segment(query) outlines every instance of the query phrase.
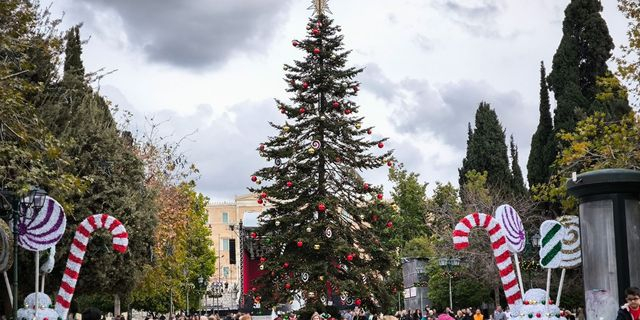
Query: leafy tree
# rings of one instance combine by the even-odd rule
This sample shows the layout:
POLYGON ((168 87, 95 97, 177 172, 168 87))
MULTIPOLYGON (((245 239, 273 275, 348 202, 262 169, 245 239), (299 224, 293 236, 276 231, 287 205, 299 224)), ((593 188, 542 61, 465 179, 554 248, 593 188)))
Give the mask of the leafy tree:
POLYGON ((548 182, 551 174, 550 169, 555 157, 555 140, 553 136, 553 125, 550 111, 549 94, 546 78, 544 63, 541 61, 540 76, 540 105, 539 110, 540 114, 538 126, 531 140, 531 149, 527 164, 528 171, 527 175, 529 186, 548 182))
POLYGON ((511 135, 510 140, 510 152, 511 156, 513 181, 512 191, 517 194, 523 195, 527 193, 526 187, 524 183, 523 175, 518 162, 518 150, 513 138, 513 135, 511 135))
POLYGON ((557 103, 554 119, 555 134, 564 131, 569 132, 573 130, 577 122, 596 111, 605 111, 609 118, 618 119, 630 110, 626 99, 613 102, 606 108, 600 103, 595 103, 597 95, 601 92, 598 83, 600 79, 613 77, 608 69, 607 62, 610 58, 614 45, 605 21, 601 16, 602 6, 599 0, 572 0, 565 10, 565 18, 563 22, 563 36, 553 59, 553 69, 548 78, 549 87, 554 93, 557 103))
POLYGON ((459 170, 459 180, 460 186, 464 186, 467 181, 467 173, 473 169, 479 172, 488 171, 487 183, 494 187, 509 190, 512 186, 513 177, 510 170, 504 131, 495 112, 488 103, 481 102, 476 113, 474 130, 469 129, 469 140, 467 146, 466 156, 463 160, 462 166, 459 170))
POLYGON ((560 135, 561 141, 568 146, 562 150, 554 164, 557 169, 557 173, 553 175, 550 182, 535 189, 535 199, 542 201, 551 201, 560 203, 564 214, 577 214, 577 199, 566 195, 566 182, 573 172, 585 172, 593 170, 609 168, 617 168, 640 169, 640 125, 640 120, 636 113, 632 112, 619 120, 611 120, 603 113, 597 113, 578 123, 575 131, 560 135))
POLYGON ((386 308, 392 300, 392 282, 386 274, 393 262, 391 252, 379 238, 380 233, 393 234, 393 221, 387 219, 395 214, 388 204, 382 201, 382 189, 364 182, 358 171, 381 167, 390 161, 391 151, 375 156, 368 149, 378 146, 383 149, 385 140, 365 139, 372 128, 362 126, 362 117, 358 116, 359 107, 351 98, 357 94, 360 85, 353 78, 363 70, 345 66, 349 52, 344 50, 339 27, 321 11, 309 20, 307 38, 294 41, 294 46, 305 52, 305 57, 291 65, 285 65, 286 78, 293 106, 277 100, 277 106, 288 119, 283 125, 270 124, 280 132, 259 147, 260 156, 276 160, 276 164, 259 170, 254 174, 264 182, 249 190, 258 195, 260 203, 268 202, 272 205, 261 214, 263 223, 254 236, 254 241, 267 248, 263 257, 264 274, 255 285, 258 295, 266 306, 289 302, 298 291, 304 296, 307 309, 322 309, 321 297, 329 295, 328 286, 333 294, 346 294, 361 302, 363 307, 373 311, 386 308), (302 274, 308 275, 310 280, 303 280, 302 274))
POLYGON ((412 238, 426 234, 426 227, 424 217, 426 209, 426 191, 427 183, 418 182, 419 174, 407 171, 401 163, 398 166, 390 169, 389 174, 389 180, 394 183, 393 190, 391 193, 394 204, 399 208, 400 213, 394 220, 394 232, 390 240, 393 246, 402 248, 412 238))
POLYGON ((618 0, 618 8, 625 16, 629 20, 627 34, 628 43, 621 46, 622 53, 621 57, 615 58, 618 65, 618 73, 626 83, 630 90, 636 102, 640 91, 640 31, 640 4, 635 0, 618 0))

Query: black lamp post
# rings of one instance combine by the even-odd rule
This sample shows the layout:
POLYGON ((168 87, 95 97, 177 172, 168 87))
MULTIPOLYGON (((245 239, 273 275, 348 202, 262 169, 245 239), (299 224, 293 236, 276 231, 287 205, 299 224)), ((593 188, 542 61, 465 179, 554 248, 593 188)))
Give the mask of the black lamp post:
POLYGON ((452 268, 460 265, 460 259, 456 258, 448 258, 444 257, 446 258, 440 258, 439 261, 439 265, 442 267, 446 267, 449 277, 449 307, 453 309, 452 296, 452 268))
POLYGON ((12 220, 12 229, 14 238, 13 247, 14 255, 13 274, 14 278, 13 299, 13 320, 17 319, 18 303, 18 279, 19 275, 18 270, 18 239, 20 227, 19 218, 24 217, 30 219, 43 207, 47 195, 46 191, 39 188, 32 188, 29 192, 26 197, 22 197, 16 193, 2 188, 0 191, 1 200, 0 211, 0 217, 6 220, 12 220))

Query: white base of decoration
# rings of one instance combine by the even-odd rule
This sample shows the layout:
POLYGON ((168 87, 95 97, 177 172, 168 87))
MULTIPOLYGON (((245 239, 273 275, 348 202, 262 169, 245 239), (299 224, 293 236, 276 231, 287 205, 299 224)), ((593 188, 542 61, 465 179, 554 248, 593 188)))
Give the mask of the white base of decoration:
POLYGON ((547 295, 545 290, 536 288, 527 290, 524 297, 523 304, 514 306, 515 307, 511 310, 511 319, 522 319, 545 320, 566 320, 565 315, 560 312, 560 308, 554 304, 543 303, 545 300, 547 295))
POLYGON ((24 303, 24 308, 19 309, 17 316, 18 320, 56 320, 60 318, 58 314, 54 309, 50 308, 52 302, 51 301, 50 297, 43 293, 37 293, 37 300, 38 306, 35 305, 36 301, 36 293, 31 293, 25 298, 24 303), (36 308, 37 310, 37 317, 36 314, 36 308))

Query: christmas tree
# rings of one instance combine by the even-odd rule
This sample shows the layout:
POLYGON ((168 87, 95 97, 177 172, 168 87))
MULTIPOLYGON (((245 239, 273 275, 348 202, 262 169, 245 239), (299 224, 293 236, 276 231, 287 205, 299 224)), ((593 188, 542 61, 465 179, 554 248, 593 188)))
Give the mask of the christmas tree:
POLYGON ((291 103, 276 100, 277 106, 287 120, 282 124, 270 124, 280 133, 259 146, 258 151, 263 156, 274 165, 258 170, 251 178, 257 185, 248 189, 258 196, 257 202, 270 206, 260 215, 261 227, 251 234, 253 244, 264 249, 260 259, 260 268, 264 274, 250 288, 256 299, 267 306, 290 302, 297 297, 303 298, 308 309, 322 309, 336 301, 344 305, 359 305, 376 311, 386 305, 394 291, 388 273, 390 266, 398 261, 391 257, 396 252, 381 238, 392 234, 394 207, 384 202, 381 187, 370 185, 358 174, 364 170, 394 165, 390 150, 375 156, 370 149, 384 149, 385 139, 372 139, 372 128, 363 126, 363 117, 358 116, 360 106, 350 99, 357 95, 360 86, 355 78, 363 69, 345 66, 350 52, 343 48, 341 30, 326 14, 326 1, 318 0, 314 2, 316 12, 309 20, 305 39, 292 41, 294 47, 304 52, 304 59, 283 67, 291 103))

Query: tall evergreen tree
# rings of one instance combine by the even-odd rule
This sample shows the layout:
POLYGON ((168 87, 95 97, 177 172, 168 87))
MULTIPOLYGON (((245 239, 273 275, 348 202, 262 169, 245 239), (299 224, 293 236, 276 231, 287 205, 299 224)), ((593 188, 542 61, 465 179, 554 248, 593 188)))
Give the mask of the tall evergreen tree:
POLYGON ((510 149, 511 159, 512 165, 511 170, 513 178, 512 181, 512 191, 515 193, 513 194, 522 195, 526 194, 527 190, 524 181, 521 169, 518 162, 518 150, 516 145, 514 141, 513 134, 510 137, 510 149))
POLYGON ((462 166, 459 170, 459 182, 462 187, 466 182, 466 173, 472 170, 479 172, 486 171, 488 174, 487 183, 492 186, 506 191, 510 190, 512 186, 512 175, 510 170, 504 131, 494 110, 485 102, 481 102, 477 110, 475 118, 475 130, 469 130, 469 137, 466 156, 463 160, 462 166))
MULTIPOLYGON (((391 151, 376 155, 369 152, 371 148, 383 148, 385 139, 370 139, 371 128, 362 126, 363 117, 358 115, 360 107, 352 99, 359 91, 359 83, 353 79, 362 69, 345 66, 349 52, 343 49, 341 30, 320 8, 307 25, 306 39, 293 41, 293 45, 305 53, 304 59, 295 61, 294 65, 285 65, 285 78, 293 105, 277 101, 277 106, 288 119, 283 125, 271 124, 280 133, 258 147, 260 155, 276 161, 275 165, 258 170, 253 181, 264 180, 259 186, 249 189, 257 194, 259 203, 269 202, 272 206, 261 214, 262 225, 253 236, 255 243, 268 247, 260 261, 265 274, 253 285, 263 304, 269 306, 290 301, 298 292, 303 295, 309 309, 324 309, 323 299, 331 300, 342 295, 354 304, 360 304, 370 310, 386 308, 393 294, 387 272, 395 260, 390 255, 396 248, 387 248, 379 237, 380 233, 389 237, 393 231, 393 222, 388 219, 389 205, 383 201, 381 188, 365 182, 359 175, 359 171, 384 166, 390 159, 391 151)), ((315 5, 322 5, 325 1, 317 1, 315 5)))
POLYGON ((88 247, 81 279, 78 283, 77 292, 83 295, 98 294, 127 296, 142 276, 143 267, 150 263, 150 249, 153 243, 153 232, 155 225, 153 194, 145 188, 145 173, 143 164, 133 151, 133 146, 122 137, 110 112, 108 102, 98 93, 93 91, 85 79, 81 57, 81 46, 78 27, 74 27, 67 34, 64 78, 56 87, 57 97, 45 112, 45 122, 56 136, 65 143, 64 152, 74 160, 67 165, 69 171, 90 181, 86 189, 72 194, 70 201, 74 206, 67 213, 68 228, 58 246, 59 261, 56 265, 54 280, 47 283, 52 291, 58 285, 65 267, 65 259, 77 224, 89 215, 96 213, 108 213, 121 220, 129 232, 130 245, 125 256, 104 249, 111 239, 102 233, 94 235, 88 247))
POLYGON ((559 46, 553 58, 553 69, 548 78, 549 86, 554 93, 557 103, 554 119, 554 127, 556 133, 562 130, 572 131, 578 121, 596 111, 605 111, 610 118, 618 119, 625 113, 631 110, 627 102, 619 101, 608 108, 594 102, 603 88, 597 83, 603 79, 612 76, 607 66, 607 62, 611 57, 614 45, 606 24, 600 13, 603 9, 600 0, 572 0, 565 10, 565 18, 563 22, 563 36, 559 46))
POLYGON ((527 175, 529 186, 533 186, 537 184, 547 183, 551 175, 550 168, 554 160, 555 152, 555 144, 552 120, 550 109, 549 94, 546 77, 544 62, 541 62, 540 73, 540 88, 539 123, 536 131, 532 137, 531 144, 531 149, 527 164, 528 171, 527 175))

